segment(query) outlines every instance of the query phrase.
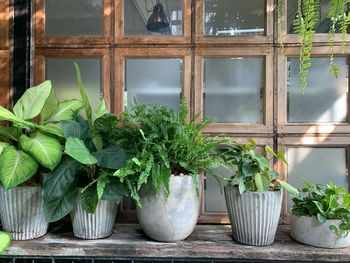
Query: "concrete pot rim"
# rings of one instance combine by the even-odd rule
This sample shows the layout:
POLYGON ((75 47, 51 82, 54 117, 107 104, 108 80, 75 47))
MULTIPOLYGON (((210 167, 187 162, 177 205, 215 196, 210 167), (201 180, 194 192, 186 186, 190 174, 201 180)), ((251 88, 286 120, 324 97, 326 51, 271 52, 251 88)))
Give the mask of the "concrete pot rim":
MULTIPOLYGON (((239 195, 250 194, 252 195, 256 194, 260 195, 261 194, 274 193, 278 193, 282 191, 282 189, 278 189, 280 190, 267 191, 263 192, 253 191, 246 191, 243 193, 239 195)), ((239 191, 237 185, 228 184, 223 187, 227 189, 232 189, 238 191, 239 191)))
MULTIPOLYGON (((298 218, 302 218, 309 219, 317 221, 321 226, 323 224, 319 222, 316 216, 297 216, 293 214, 290 215, 293 217, 298 218)), ((341 222, 341 220, 337 219, 328 219, 324 222, 327 223, 340 224, 341 222)))

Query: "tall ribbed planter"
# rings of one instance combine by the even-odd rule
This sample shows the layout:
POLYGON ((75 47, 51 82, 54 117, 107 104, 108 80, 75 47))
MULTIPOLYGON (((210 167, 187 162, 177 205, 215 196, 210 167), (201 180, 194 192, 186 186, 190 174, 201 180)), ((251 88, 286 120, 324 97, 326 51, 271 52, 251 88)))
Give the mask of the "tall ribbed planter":
POLYGON ((282 199, 282 191, 256 192, 245 192, 241 195, 239 192, 238 188, 228 184, 224 189, 227 208, 232 228, 233 236, 236 241, 243 244, 258 246, 264 246, 271 245, 274 241, 275 236, 277 229, 280 215, 282 199))
POLYGON ((13 240, 27 240, 41 237, 47 233, 48 223, 45 219, 43 209, 43 204, 42 191, 41 187, 18 187, 5 191, 1 185, 0 190, 0 215, 3 229, 11 234, 13 240))
POLYGON ((75 236, 82 239, 98 239, 107 237, 111 235, 113 231, 113 227, 117 214, 118 204, 116 203, 105 200, 100 200, 97 206, 95 213, 92 214, 85 211, 82 206, 79 199, 76 206, 70 214, 73 226, 73 231, 75 236))
POLYGON ((140 193, 143 208, 137 207, 137 214, 139 222, 145 234, 156 241, 169 242, 173 242, 183 240, 190 236, 193 231, 199 217, 200 201, 199 197, 196 195, 195 186, 191 176, 183 175, 177 176, 171 175, 169 187, 170 187, 170 194, 167 200, 165 197, 163 190, 155 195, 147 195, 143 188, 140 193))

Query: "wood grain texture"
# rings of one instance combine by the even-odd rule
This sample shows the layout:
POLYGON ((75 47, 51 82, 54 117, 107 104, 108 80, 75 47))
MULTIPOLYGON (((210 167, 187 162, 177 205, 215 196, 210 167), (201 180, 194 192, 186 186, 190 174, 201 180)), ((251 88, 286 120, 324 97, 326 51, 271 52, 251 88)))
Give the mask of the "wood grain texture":
POLYGON ((105 239, 95 240, 80 240, 74 237, 68 224, 56 226, 48 235, 41 238, 29 241, 14 241, 3 256, 48 256, 52 257, 67 256, 77 256, 81 257, 92 256, 96 257, 149 258, 183 258, 190 259, 201 258, 221 260, 233 259, 266 260, 274 260, 285 261, 289 260, 305 262, 315 261, 324 262, 335 262, 340 261, 344 262, 350 260, 350 248, 344 249, 327 250, 303 245, 292 240, 289 236, 289 226, 281 226, 278 231, 276 241, 272 246, 264 247, 256 247, 241 245, 232 240, 232 235, 230 226, 226 225, 218 226, 198 225, 192 235, 184 241, 175 243, 163 243, 152 241, 145 237, 139 225, 117 224, 111 237, 105 239))
POLYGON ((8 49, 10 44, 10 35, 9 30, 10 24, 10 20, 12 16, 12 11, 10 7, 10 1, 8 0, 0 0, 0 49, 8 49))
POLYGON ((9 51, 2 51, 4 50, 0 51, 0 70, 1 74, 0 81, 0 105, 5 108, 9 107, 10 101, 10 82, 9 61, 9 51))

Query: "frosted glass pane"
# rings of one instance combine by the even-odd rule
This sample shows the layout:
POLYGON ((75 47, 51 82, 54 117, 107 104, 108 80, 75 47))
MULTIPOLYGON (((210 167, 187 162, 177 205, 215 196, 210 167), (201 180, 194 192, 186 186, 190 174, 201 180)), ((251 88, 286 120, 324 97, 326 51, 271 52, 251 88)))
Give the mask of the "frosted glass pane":
POLYGON ((217 118, 217 122, 226 123, 263 123, 263 101, 264 79, 264 58, 229 58, 225 59, 217 58, 206 58, 204 62, 204 116, 213 117, 217 118))
POLYGON ((149 18, 153 12, 153 8, 157 1, 141 0, 124 0, 124 34, 127 35, 182 35, 183 19, 183 0, 161 0, 160 2, 163 6, 168 19, 170 23, 169 29, 165 32, 161 33, 155 33, 150 31, 146 29, 147 22, 149 18))
POLYGON ((57 97, 61 100, 66 100, 76 98, 81 98, 76 82, 76 76, 74 68, 74 62, 78 63, 81 71, 82 79, 88 95, 90 102, 92 106, 93 110, 97 108, 100 102, 101 90, 102 83, 101 76, 101 60, 97 58, 46 58, 46 79, 51 80, 56 90, 57 97))
POLYGON ((134 102, 135 98, 139 104, 162 104, 167 105, 171 108, 177 110, 179 106, 181 96, 182 84, 182 59, 126 59, 125 94, 125 106, 130 110, 131 106, 134 102))
POLYGON ((303 178, 314 184, 326 184, 332 181, 338 186, 343 186, 348 188, 346 152, 346 148, 320 148, 302 147, 298 148, 294 147, 287 148, 288 172, 288 182, 300 189, 304 186, 302 179, 303 178))
POLYGON ((227 0, 206 0, 205 3, 204 31, 205 35, 226 36, 248 34, 264 34, 265 22, 265 1, 259 0, 260 1, 252 0, 237 1, 227 0))
MULTIPOLYGON (((205 212, 210 213, 226 213, 227 211, 224 194, 223 190, 222 188, 222 192, 221 192, 217 182, 212 176, 206 174, 205 179, 205 212)), ((223 168, 219 168, 215 170, 217 172, 223 176, 228 178, 232 176, 232 171, 223 168)), ((221 183, 222 187, 227 183, 223 180, 221 180, 221 183)))
POLYGON ((348 90, 348 66, 346 57, 335 57, 335 63, 342 69, 337 79, 329 71, 329 59, 326 57, 315 57, 311 59, 312 66, 310 69, 308 76, 308 86, 304 94, 301 94, 300 89, 299 58, 288 58, 288 65, 287 87, 288 97, 288 123, 337 123, 346 121, 348 112, 347 110, 348 90))
POLYGON ((103 31, 103 0, 45 0, 45 34, 51 36, 67 36, 90 35, 102 35, 103 31))
MULTIPOLYGON (((319 33, 328 33, 331 23, 330 19, 326 17, 328 13, 331 5, 331 1, 327 0, 319 0, 320 6, 319 10, 320 18, 319 16, 319 21, 316 26, 316 32, 319 33)), ((288 33, 291 34, 293 33, 293 22, 297 14, 297 0, 288 0, 287 3, 287 11, 288 15, 287 19, 288 29, 288 33)), ((338 27, 336 32, 340 32, 338 27)))

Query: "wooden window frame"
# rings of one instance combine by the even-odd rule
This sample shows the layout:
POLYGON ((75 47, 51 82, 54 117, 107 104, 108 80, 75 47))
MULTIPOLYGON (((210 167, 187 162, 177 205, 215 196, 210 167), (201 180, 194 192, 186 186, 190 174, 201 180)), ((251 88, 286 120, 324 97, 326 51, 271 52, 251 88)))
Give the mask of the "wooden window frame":
POLYGON ((125 79, 125 60, 129 58, 144 58, 155 59, 159 58, 172 59, 176 58, 183 59, 182 95, 186 100, 189 106, 191 103, 191 65, 192 61, 191 54, 192 54, 191 49, 185 48, 181 48, 171 49, 164 47, 166 48, 124 48, 116 49, 114 58, 115 60, 115 67, 114 90, 114 106, 115 104, 114 113, 118 115, 124 110, 124 101, 125 79))
POLYGON ((110 53, 109 49, 36 49, 35 62, 35 84, 39 84, 45 80, 46 58, 101 58, 101 82, 102 80, 101 90, 104 99, 109 109, 113 109, 111 107, 111 74, 110 70, 111 68, 110 53))
POLYGON ((114 34, 115 32, 114 43, 117 44, 122 44, 126 45, 131 44, 189 44, 191 43, 191 19, 192 15, 191 0, 183 0, 183 35, 176 36, 164 35, 159 36, 149 35, 124 35, 124 0, 115 0, 114 8, 115 12, 115 23, 114 34))
MULTIPOLYGON (((296 34, 288 34, 287 31, 287 22, 288 22, 286 18, 287 16, 287 3, 288 1, 286 0, 282 11, 282 15, 280 23, 281 23, 281 26, 277 26, 277 33, 278 39, 283 39, 284 44, 300 44, 300 40, 298 35, 296 34)), ((329 41, 329 34, 327 33, 316 33, 314 36, 314 42, 320 44, 328 45, 329 41)), ((334 35, 334 45, 342 43, 342 34, 338 33, 337 33, 335 34, 334 35)), ((346 43, 350 43, 350 34, 346 34, 346 43)))
MULTIPOLYGON (((287 108, 287 81, 286 77, 287 73, 287 68, 286 57, 299 57, 300 52, 298 47, 284 47, 284 55, 278 54, 278 60, 277 64, 278 72, 278 107, 278 113, 277 117, 278 127, 278 133, 285 134, 295 133, 310 134, 319 134, 342 133, 350 133, 350 96, 348 95, 347 101, 348 101, 348 110, 347 123, 300 123, 288 123, 287 108)), ((329 55, 330 49, 328 46, 324 46, 320 47, 313 47, 311 56, 325 56, 325 57, 329 55)), ((333 49, 335 55, 346 56, 350 57, 350 47, 347 47, 343 50, 341 46, 335 46, 333 49)), ((350 84, 348 90, 348 94, 350 89, 350 84)), ((349 66, 349 72, 350 70, 350 64, 349 66)))
MULTIPOLYGON (((333 136, 332 137, 326 136, 294 136, 282 137, 278 138, 278 148, 282 150, 286 156, 288 147, 302 147, 323 148, 342 147, 346 148, 346 155, 347 167, 348 173, 350 170, 350 137, 345 135, 337 137, 333 136)), ((284 190, 283 197, 283 201, 281 215, 281 222, 284 224, 290 224, 290 214, 288 210, 287 203, 287 194, 284 190)), ((288 180, 288 168, 280 159, 277 163, 277 169, 282 179, 288 180)), ((348 182, 350 190, 350 179, 348 182)))
POLYGON ((104 5, 103 10, 103 35, 95 35, 67 36, 45 36, 45 0, 35 0, 35 12, 34 16, 35 26, 35 43, 37 47, 46 46, 55 46, 57 45, 69 47, 80 45, 78 46, 95 46, 104 47, 109 46, 111 41, 112 21, 112 5, 111 0, 102 0, 104 5))
POLYGON ((273 43, 274 17, 274 0, 265 0, 265 35, 250 35, 216 36, 210 36, 204 35, 204 20, 205 4, 205 0, 195 0, 195 7, 196 11, 195 16, 195 42, 199 44, 241 44, 245 43, 260 44, 266 44, 273 43))
POLYGON ((274 61, 273 48, 264 46, 262 47, 250 47, 228 48, 197 48, 195 51, 195 105, 195 114, 200 114, 202 120, 203 116, 203 107, 204 73, 204 58, 222 58, 245 57, 264 57, 265 64, 264 67, 265 71, 264 80, 264 95, 263 104, 264 111, 262 124, 227 123, 214 123, 205 128, 204 131, 210 133, 220 132, 227 133, 243 133, 247 134, 266 133, 273 133, 273 97, 274 75, 273 65, 274 61))
POLYGON ((10 105, 10 99, 11 101, 10 94, 10 64, 10 52, 6 50, 0 50, 0 69, 1 73, 0 84, 0 105, 3 107, 8 108, 10 105))
MULTIPOLYGON (((205 179, 203 175, 201 177, 201 195, 200 214, 198 222, 199 223, 224 224, 228 224, 230 223, 228 213, 220 213, 206 212, 205 209, 205 189, 204 185, 205 183, 205 179)), ((248 143, 247 139, 250 138, 252 139, 257 143, 258 147, 264 147, 265 145, 269 145, 272 149, 274 144, 274 139, 272 136, 268 137, 249 137, 238 135, 231 138, 235 140, 242 143, 248 143)), ((224 188, 223 190, 224 185, 222 185, 222 192, 224 195, 224 188)), ((270 165, 273 165, 272 161, 270 165)), ((218 186, 218 191, 220 191, 218 186)))
POLYGON ((13 12, 10 2, 12 2, 9 0, 0 0, 0 11, 1 9, 0 18, 0 49, 9 49, 10 47, 10 24, 11 16, 13 12))

